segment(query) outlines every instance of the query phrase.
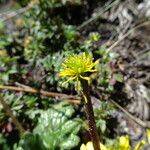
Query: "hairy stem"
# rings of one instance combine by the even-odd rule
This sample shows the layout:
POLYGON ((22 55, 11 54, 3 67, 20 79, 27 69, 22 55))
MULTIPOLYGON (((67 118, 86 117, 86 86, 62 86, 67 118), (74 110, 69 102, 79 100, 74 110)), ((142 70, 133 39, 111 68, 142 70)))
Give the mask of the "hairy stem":
POLYGON ((83 92, 84 103, 87 117, 89 129, 89 132, 91 137, 92 143, 93 141, 94 150, 100 150, 100 140, 97 130, 95 121, 94 116, 93 108, 92 104, 89 90, 88 81, 84 80, 85 79, 80 79, 81 84, 83 92))

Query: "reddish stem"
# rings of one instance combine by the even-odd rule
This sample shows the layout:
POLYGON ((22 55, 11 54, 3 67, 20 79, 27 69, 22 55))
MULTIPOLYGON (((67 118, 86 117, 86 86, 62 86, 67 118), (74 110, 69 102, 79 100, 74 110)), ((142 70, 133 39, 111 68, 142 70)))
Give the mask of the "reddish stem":
POLYGON ((84 103, 86 112, 88 122, 89 130, 89 132, 91 137, 92 143, 93 141, 94 150, 100 150, 100 140, 97 130, 95 121, 93 108, 90 95, 89 90, 88 81, 84 80, 85 79, 80 79, 81 84, 83 91, 83 96, 85 104, 84 103))

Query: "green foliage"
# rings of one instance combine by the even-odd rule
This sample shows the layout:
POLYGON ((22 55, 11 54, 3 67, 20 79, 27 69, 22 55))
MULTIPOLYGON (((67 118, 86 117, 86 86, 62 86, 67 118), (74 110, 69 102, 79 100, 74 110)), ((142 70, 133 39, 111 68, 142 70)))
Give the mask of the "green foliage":
POLYGON ((107 49, 104 47, 100 47, 99 49, 94 51, 94 53, 100 57, 100 63, 96 66, 98 71, 96 77, 99 87, 100 86, 104 87, 106 91, 111 92, 114 90, 114 84, 116 83, 112 84, 110 82, 112 78, 115 81, 123 82, 123 78, 122 74, 118 73, 114 73, 112 67, 111 69, 111 65, 110 65, 112 60, 118 57, 117 53, 111 52, 107 49))
POLYGON ((62 51, 66 43, 70 43, 71 42, 75 39, 76 33, 75 29, 74 27, 70 25, 66 25, 59 15, 55 14, 55 17, 54 15, 55 9, 59 6, 61 10, 62 3, 63 2, 59 1, 42 0, 35 4, 34 5, 25 15, 24 26, 28 29, 30 30, 25 38, 26 43, 24 52, 26 57, 33 58, 37 57, 36 58, 36 59, 40 56, 46 55, 50 53, 54 53, 58 51, 62 51))
POLYGON ((6 138, 0 133, 0 147, 4 150, 10 150, 10 149, 7 144, 6 138))
POLYGON ((6 92, 4 98, 8 105, 11 106, 12 110, 13 110, 15 115, 19 116, 19 114, 24 112, 24 110, 34 108, 32 107, 36 107, 37 99, 37 97, 32 95, 24 95, 20 94, 16 95, 13 93, 10 94, 9 92, 6 92))
POLYGON ((34 128, 33 133, 28 133, 23 136, 19 143, 19 147, 16 149, 18 150, 22 148, 24 150, 29 149, 27 150, 32 150, 36 149, 37 146, 39 150, 54 150, 57 148, 59 148, 61 150, 70 149, 78 145, 79 141, 79 136, 78 138, 77 134, 81 126, 81 122, 83 122, 79 119, 71 119, 72 115, 74 112, 74 110, 72 106, 66 103, 62 102, 45 111, 41 111, 40 114, 41 114, 38 120, 38 123, 36 127, 34 128), (39 144, 40 142, 40 146, 39 144))
POLYGON ((103 134, 101 135, 105 136, 105 134, 104 134, 106 131, 106 120, 109 116, 111 113, 111 112, 113 109, 112 105, 110 103, 103 101, 102 101, 100 106, 99 107, 94 109, 94 113, 96 122, 96 125, 99 131, 100 130, 103 134))
POLYGON ((37 150, 35 149, 40 150, 45 150, 45 148, 43 144, 42 145, 42 140, 40 136, 38 135, 27 132, 28 133, 26 133, 22 136, 22 140, 20 140, 20 146, 17 147, 17 144, 15 144, 13 149, 16 150, 28 150, 26 149, 31 150, 37 150))
MULTIPOLYGON (((19 93, 21 94, 16 94, 8 92, 5 92, 4 94, 4 98, 7 103, 11 108, 11 109, 16 117, 21 118, 22 118, 22 114, 24 116, 23 120, 32 120, 32 126, 35 126, 38 120, 38 118, 40 114, 41 109, 39 108, 40 106, 38 105, 42 105, 42 107, 46 109, 50 107, 54 100, 55 99, 44 97, 40 97, 42 98, 29 94, 30 95, 19 93)), ((6 116, 3 110, 1 104, 0 107, 0 122, 4 122, 6 118, 6 116)))
MULTIPOLYGON (((30 4, 32 7, 23 14, 19 15, 15 18, 13 18, 9 29, 9 23, 0 21, 0 85, 16 85, 19 83, 31 86, 37 89, 52 90, 62 92, 75 93, 71 82, 62 87, 62 83, 66 80, 59 77, 58 73, 63 60, 68 54, 86 52, 94 56, 92 57, 100 60, 100 62, 97 66, 96 76, 91 80, 96 80, 97 85, 107 88, 108 90, 111 71, 110 70, 107 63, 114 57, 106 48, 101 47, 97 47, 96 42, 100 41, 100 35, 95 32, 91 32, 88 37, 82 37, 74 25, 69 24, 67 19, 63 16, 71 16, 69 13, 62 11, 68 7, 68 2, 64 0, 33 0, 27 1, 17 0, 16 6, 21 8, 30 4)), ((39 148, 39 150, 56 149, 58 148, 62 150, 71 149, 75 147, 79 148, 79 140, 78 133, 81 128, 82 120, 78 119, 83 115, 81 112, 76 115, 79 117, 74 117, 75 110, 74 110, 73 106, 65 103, 57 103, 61 99, 55 98, 48 98, 40 95, 28 94, 21 92, 9 92, 6 90, 2 91, 4 99, 18 119, 28 132, 23 135, 18 143, 14 145, 14 150, 33 150, 39 148)), ((102 106, 94 111, 98 127, 104 134, 106 129, 106 119, 109 112, 107 105, 102 104, 102 106)), ((0 133, 0 145, 6 149, 12 149, 7 141, 7 137, 0 133)), ((0 104, 0 122, 4 123, 8 118, 0 104)), ((122 81, 121 75, 115 75, 115 79, 120 82, 122 81)), ((79 0, 75 0, 74 3, 79 4, 83 2, 79 0)))
POLYGON ((123 82, 123 75, 121 73, 117 73, 115 74, 114 75, 114 79, 119 82, 123 82))
MULTIPOLYGON (((13 31, 6 32, 3 28, 7 25, 1 22, 0 23, 0 52, 1 48, 5 50, 8 55, 2 63, 5 65, 0 75, 0 80, 1 84, 8 83, 10 76, 14 79, 16 78, 16 74, 20 74, 20 78, 25 75, 24 71, 28 74, 30 74, 29 69, 36 66, 42 68, 47 72, 50 72, 51 76, 47 76, 46 83, 52 85, 56 84, 56 88, 59 79, 57 75, 58 69, 59 71, 59 66, 63 58, 70 50, 75 51, 78 44, 76 37, 77 33, 75 27, 71 25, 67 25, 67 24, 61 17, 61 13, 56 13, 58 8, 61 10, 63 5, 65 5, 64 1, 58 0, 59 1, 43 0, 39 0, 41 1, 36 0, 30 1, 32 7, 27 11, 26 11, 24 15, 16 20, 13 26, 19 30, 19 31, 12 32, 13 31), (22 65, 27 63, 29 66, 29 68, 24 68, 27 70, 22 70, 20 69, 25 66, 22 65), (9 56, 14 62, 9 62, 9 65, 4 62, 9 60, 9 56), (11 74, 13 73, 13 77, 11 74), (41 64, 40 62, 41 59, 41 64), (19 61, 19 66, 18 64, 19 61)), ((17 0, 22 6, 29 4, 29 2, 25 1, 24 2, 17 0)), ((30 83, 32 84, 32 80, 30 83)))

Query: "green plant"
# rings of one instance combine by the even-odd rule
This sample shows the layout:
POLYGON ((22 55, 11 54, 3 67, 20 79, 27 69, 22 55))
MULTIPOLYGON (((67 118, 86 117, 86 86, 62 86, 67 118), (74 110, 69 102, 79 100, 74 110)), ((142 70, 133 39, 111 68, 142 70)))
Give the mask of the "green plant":
POLYGON ((101 137, 103 140, 106 135, 106 124, 107 120, 106 122, 107 119, 110 115, 113 109, 113 107, 109 102, 105 101, 101 101, 100 106, 97 106, 97 108, 94 108, 94 114, 96 122, 96 125, 99 131, 102 133, 101 137))
MULTIPOLYGON (((8 26, 7 22, 0 22, 0 85, 5 85, 20 86, 24 88, 31 86, 38 90, 47 90, 60 92, 64 92, 68 94, 77 94, 73 87, 73 81, 62 85, 68 77, 60 78, 58 73, 64 58, 69 55, 71 60, 76 62, 72 69, 75 69, 77 74, 72 73, 70 76, 77 80, 75 88, 82 91, 83 99, 87 110, 92 109, 88 93, 89 92, 82 90, 86 83, 86 88, 89 86, 87 82, 91 82, 91 86, 93 85, 92 81, 97 80, 98 86, 103 86, 108 89, 109 83, 109 77, 110 73, 106 63, 112 58, 107 50, 108 49, 97 48, 95 42, 99 41, 100 35, 95 32, 89 33, 88 37, 83 38, 77 30, 76 26, 70 24, 64 16, 70 16, 69 12, 63 12, 64 8, 68 8, 68 1, 56 0, 36 0, 26 1, 18 0, 14 8, 21 8, 25 6, 30 6, 30 8, 22 14, 12 19, 12 26, 15 30, 4 30, 8 26), (78 62, 75 61, 77 55, 72 56, 71 53, 81 53, 83 51, 87 53, 82 53, 78 62), (93 57, 97 60, 97 56, 101 58, 100 61, 102 63, 93 62, 93 57), (98 49, 98 53, 94 50, 98 49), (92 69, 96 66, 96 69, 92 69)), ((39 149, 46 150, 51 148, 55 149, 57 146, 61 149, 71 149, 75 147, 79 148, 79 139, 78 132, 82 130, 81 127, 82 122, 79 118, 83 116, 82 111, 78 112, 79 107, 75 105, 77 112, 73 113, 75 111, 71 105, 64 103, 58 104, 58 101, 62 100, 61 97, 49 98, 36 93, 35 94, 20 92, 11 92, 7 90, 3 90, 2 93, 4 99, 7 103, 15 116, 28 132, 22 135, 17 131, 17 135, 21 139, 15 144, 14 149, 34 149, 37 144, 39 149), (45 132, 45 124, 48 123, 47 131, 52 130, 53 126, 49 123, 56 121, 57 125, 58 134, 51 132, 45 132), (44 125, 43 123, 43 119, 47 121, 44 125), (51 135, 56 138, 51 139, 51 135), (67 115, 68 111, 70 115, 67 115)), ((103 113, 99 109, 95 109, 95 114, 97 126, 99 130, 101 125, 101 131, 105 131, 105 113, 107 113, 107 109, 103 109, 103 113)), ((0 105, 0 123, 5 124, 9 118, 4 111, 3 107, 0 105)), ((4 147, 6 144, 9 149, 13 149, 6 136, 2 136, 5 142, 0 143, 4 147)), ((87 111, 88 116, 93 113, 87 111)), ((8 134, 13 134, 11 133, 3 133, 3 135, 8 134)), ((78 2, 83 3, 79 0, 73 2, 78 2)), ((13 132, 16 128, 13 125, 13 132)), ((66 70, 65 76, 68 75, 66 70)), ((4 126, 0 128, 3 130, 4 126)))
POLYGON ((98 135, 95 122, 93 109, 91 100, 89 90, 88 80, 90 79, 87 75, 87 73, 92 72, 93 72, 97 71, 92 68, 98 63, 97 61, 93 63, 93 61, 92 56, 88 54, 83 53, 78 55, 76 54, 74 54, 67 57, 62 65, 63 66, 60 72, 60 76, 68 76, 70 77, 65 83, 75 79, 77 82, 76 90, 77 88, 78 90, 78 84, 80 81, 81 85, 81 91, 84 102, 86 114, 87 114, 88 126, 89 124, 89 130, 92 142, 95 150, 100 150, 99 141, 99 135, 98 135))
POLYGON ((70 149, 78 145, 80 139, 77 135, 80 129, 82 121, 78 118, 72 119, 72 116, 74 112, 74 110, 72 106, 65 102, 61 102, 61 103, 54 105, 49 109, 44 111, 40 110, 40 117, 39 117, 37 126, 34 128, 33 133, 25 133, 20 141, 18 147, 16 144, 15 146, 15 150, 19 150, 20 148, 23 150, 32 150, 39 145, 38 148, 40 150, 54 150, 58 148, 61 150, 70 149))

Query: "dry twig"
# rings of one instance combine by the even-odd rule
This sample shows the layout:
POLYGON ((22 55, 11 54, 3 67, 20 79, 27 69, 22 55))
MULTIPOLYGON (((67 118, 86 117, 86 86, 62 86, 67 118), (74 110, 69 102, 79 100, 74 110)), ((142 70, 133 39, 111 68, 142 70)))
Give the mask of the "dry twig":
POLYGON ((109 3, 105 5, 104 9, 100 11, 94 16, 93 16, 89 19, 81 24, 81 25, 77 27, 77 30, 81 30, 82 29, 89 24, 95 21, 101 17, 104 12, 105 12, 110 8, 115 5, 119 3, 120 0, 115 0, 115 1, 109 4, 109 3))
POLYGON ((21 14, 25 12, 31 8, 32 8, 32 5, 29 5, 23 8, 21 8, 15 11, 13 11, 7 14, 0 14, 0 18, 3 18, 0 20, 4 22, 14 17, 16 17, 16 16, 21 14), (3 16, 5 17, 2 17, 3 16))
POLYGON ((126 115, 135 122, 144 128, 150 128, 150 121, 143 121, 140 119, 134 116, 127 111, 117 103, 115 101, 111 100, 112 105, 113 104, 118 108, 126 115))
POLYGON ((61 93, 54 92, 50 92, 42 90, 37 90, 31 87, 26 86, 25 88, 21 87, 9 86, 4 86, 0 85, 0 90, 8 90, 22 92, 26 92, 31 93, 40 94, 44 96, 57 97, 61 97, 61 99, 71 99, 67 101, 79 103, 80 98, 76 96, 69 95, 61 93))
MULTIPOLYGON (((143 26, 149 25, 150 24, 150 20, 143 22, 131 29, 121 37, 114 43, 108 48, 108 51, 110 51, 121 42, 135 30, 143 26)), ((104 43, 104 45, 105 45, 105 44, 104 43)))
MULTIPOLYGON (((41 90, 37 90, 31 87, 27 86, 25 86, 25 88, 16 87, 12 86, 0 86, 0 90, 8 90, 20 92, 25 92, 37 94, 40 94, 44 96, 57 97, 61 97, 61 99, 67 99, 68 102, 73 103, 79 104, 81 99, 80 97, 76 96, 69 95, 61 93, 54 92, 50 92, 41 90)), ((140 125, 141 126, 145 128, 150 128, 150 122, 148 121, 142 121, 141 119, 137 118, 131 114, 123 108, 117 103, 115 101, 111 100, 110 102, 113 104, 123 112, 134 121, 140 125)), ((1 99, 1 95, 0 97, 1 99)), ((6 108, 5 109, 6 111, 6 108)), ((9 109, 10 111, 10 108, 9 109)))

